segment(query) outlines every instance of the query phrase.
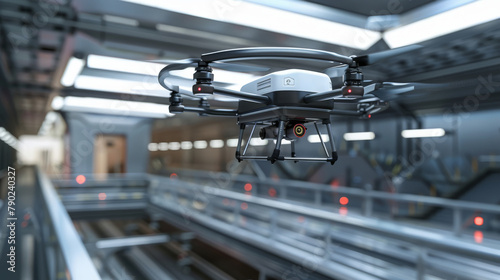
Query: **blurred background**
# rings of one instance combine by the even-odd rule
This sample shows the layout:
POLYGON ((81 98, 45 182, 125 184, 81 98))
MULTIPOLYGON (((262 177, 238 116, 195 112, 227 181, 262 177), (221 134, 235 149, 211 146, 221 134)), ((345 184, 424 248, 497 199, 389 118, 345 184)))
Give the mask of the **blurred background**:
MULTIPOLYGON (((7 215, 17 217, 16 273, 8 272, 10 228, 3 226, 1 238, 2 279, 454 279, 499 279, 500 189, 500 2, 492 0, 371 0, 335 1, 313 0, 213 0, 167 1, 130 0, 0 0, 0 160, 2 221, 8 224, 7 215), (250 161, 237 162, 234 158, 239 130, 236 118, 208 117, 190 113, 172 114, 168 111, 170 93, 158 84, 158 74, 168 61, 196 57, 208 52, 241 47, 295 47, 325 50, 349 56, 366 54, 419 43, 423 47, 362 69, 366 80, 400 82, 449 83, 450 87, 437 92, 418 91, 390 97, 390 108, 366 118, 332 116, 333 136, 340 156, 336 164, 250 161)), ((215 80, 234 90, 268 72, 232 72, 214 69, 215 80)), ((304 69, 322 72, 329 65, 303 60, 262 60, 247 62, 276 69, 304 69)), ((311 134, 297 142, 298 156, 321 156, 324 150, 318 138, 311 134)), ((271 154, 275 143, 252 136, 248 153, 271 154)), ((178 71, 180 85, 190 88, 194 68, 178 71)), ((236 108, 238 100, 230 97, 212 103, 215 107, 236 108)), ((334 87, 343 86, 342 72, 331 80, 334 87)), ((185 103, 197 106, 198 102, 186 99, 185 103)))

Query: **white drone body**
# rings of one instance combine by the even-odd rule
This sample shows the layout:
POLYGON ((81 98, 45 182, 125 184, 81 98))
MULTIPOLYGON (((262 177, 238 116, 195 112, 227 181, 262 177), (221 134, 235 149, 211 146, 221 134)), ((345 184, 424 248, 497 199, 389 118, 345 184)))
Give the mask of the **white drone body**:
POLYGON ((331 90, 332 86, 330 78, 325 74, 311 71, 296 69, 290 69, 271 73, 244 85, 240 90, 243 92, 258 94, 265 94, 273 92, 288 91, 311 92, 323 92, 331 90))

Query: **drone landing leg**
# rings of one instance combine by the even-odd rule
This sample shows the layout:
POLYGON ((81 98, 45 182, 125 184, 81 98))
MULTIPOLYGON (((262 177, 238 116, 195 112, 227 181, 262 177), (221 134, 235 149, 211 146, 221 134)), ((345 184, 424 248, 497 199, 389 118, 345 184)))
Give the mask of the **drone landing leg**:
POLYGON ((319 130, 316 122, 314 122, 314 124, 315 128, 320 140, 323 147, 325 153, 328 159, 330 157, 326 147, 325 142, 324 142, 320 132, 319 130))
POLYGON ((330 143, 332 151, 332 154, 331 165, 334 165, 338 158, 338 155, 336 149, 334 140, 330 122, 325 122, 327 123, 323 123, 326 125, 328 133, 330 139, 330 143))
POLYGON ((240 162, 242 161, 240 152, 241 150, 242 139, 244 134, 245 128, 245 124, 241 124, 240 126, 240 130, 237 147, 236 150, 235 156, 239 163, 240 162))
POLYGON ((276 145, 272 155, 269 159, 273 165, 277 160, 282 160, 284 159, 282 155, 280 158, 280 153, 281 143, 284 133, 284 121, 280 120, 279 123, 278 134, 276 142, 276 145))

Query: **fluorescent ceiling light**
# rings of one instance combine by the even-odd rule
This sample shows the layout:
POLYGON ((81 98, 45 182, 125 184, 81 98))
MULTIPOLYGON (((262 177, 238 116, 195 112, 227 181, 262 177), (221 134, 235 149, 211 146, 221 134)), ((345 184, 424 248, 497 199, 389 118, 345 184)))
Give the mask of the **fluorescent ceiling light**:
POLYGON ((383 38, 391 48, 399 47, 414 44, 455 32, 500 18, 500 2, 497 0, 479 0, 473 2, 413 23, 390 30, 384 33, 383 38))
POLYGON ((168 144, 168 149, 171 150, 179 150, 181 148, 181 144, 178 142, 172 142, 168 144))
POLYGON ((134 26, 138 26, 139 25, 139 21, 138 20, 122 17, 110 15, 104 15, 103 18, 105 21, 115 23, 126 25, 134 26))
POLYGON ((189 141, 185 141, 181 142, 181 149, 184 150, 191 150, 193 147, 193 143, 189 141))
POLYGON ((74 111, 105 114, 113 114, 125 116, 133 116, 153 118, 165 118, 169 116, 173 116, 173 114, 169 113, 169 106, 160 104, 119 100, 97 98, 68 96, 64 98, 62 108, 60 104, 56 104, 61 108, 58 110, 67 111, 74 111))
POLYGON ((158 144, 158 149, 161 151, 167 151, 168 149, 168 143, 164 142, 162 142, 158 144))
POLYGON ((51 107, 55 110, 57 111, 62 109, 64 105, 64 97, 58 96, 57 96, 52 99, 51 107))
POLYGON ((207 148, 208 144, 207 141, 201 140, 197 140, 199 141, 194 141, 194 143, 193 144, 195 149, 203 149, 207 148))
POLYGON ((152 143, 148 144, 148 150, 151 151, 157 151, 158 149, 158 144, 156 143, 152 143))
POLYGON ((312 17, 244 1, 237 1, 235 5, 230 5, 229 8, 222 7, 220 0, 196 0, 174 1, 138 0, 122 0, 126 2, 139 4, 170 11, 213 20, 231 23, 303 38, 349 47, 366 50, 381 38, 380 33, 352 26, 312 17))
POLYGON ((230 147, 237 147, 238 143, 238 139, 236 138, 232 138, 234 139, 228 139, 226 142, 227 146, 230 147))
MULTIPOLYGON (((163 64, 134 60, 96 55, 89 55, 87 59, 87 66, 90 68, 104 70, 152 76, 156 77, 150 81, 142 82, 125 81, 118 79, 105 78, 89 76, 78 77, 75 87, 93 90, 97 90, 117 92, 137 93, 137 89, 142 89, 146 83, 147 89, 155 90, 160 90, 160 96, 165 96, 165 90, 159 84, 156 78, 161 70, 167 65, 163 64)), ((232 84, 237 84, 235 90, 240 90, 241 85, 243 85, 254 80, 258 77, 251 74, 238 72, 228 71, 215 68, 213 70, 215 81, 232 84)), ((178 76, 189 80, 193 80, 194 68, 190 67, 182 70, 171 71, 172 75, 178 76)))
POLYGON ((250 141, 250 145, 255 146, 264 146, 268 144, 268 140, 264 139, 264 140, 260 138, 252 138, 250 141))
POLYGON ((2 127, 0 127, 0 140, 4 141, 6 143, 13 148, 17 150, 18 149, 19 141, 9 132, 4 128, 2 127))
POLYGON ((436 128, 432 129, 421 129, 403 130, 401 133, 402 137, 407 138, 414 138, 435 137, 441 137, 445 135, 445 130, 441 128, 436 128))
POLYGON ((210 143, 210 147, 213 148, 222 148, 224 145, 224 141, 219 139, 215 140, 211 140, 210 143))
MULTIPOLYGON (((159 72, 167 65, 163 64, 141 61, 127 59, 112 57, 96 55, 90 54, 87 59, 87 66, 90 68, 113 71, 129 73, 145 75, 156 76, 160 73, 159 72)), ((191 79, 193 74, 191 73, 191 79)))
POLYGON ((69 60, 65 70, 60 81, 63 86, 68 87, 72 86, 75 82, 75 81, 82 70, 85 64, 84 60, 73 57, 72 56, 69 60))
POLYGON ((345 141, 358 141, 373 140, 375 137, 375 133, 373 132, 354 132, 350 133, 345 133, 343 136, 343 137, 345 141))
POLYGON ((114 92, 119 93, 141 95, 150 96, 165 97, 169 96, 168 92, 154 79, 147 79, 144 81, 137 81, 120 79, 106 78, 101 77, 91 76, 82 75, 77 78, 75 82, 75 88, 80 89, 99 91, 114 92))
MULTIPOLYGON (((307 139, 309 143, 319 143, 321 142, 320 137, 316 134, 312 135, 309 135, 307 139)), ((323 139, 323 142, 329 142, 329 135, 327 134, 321 134, 321 139, 323 139)))

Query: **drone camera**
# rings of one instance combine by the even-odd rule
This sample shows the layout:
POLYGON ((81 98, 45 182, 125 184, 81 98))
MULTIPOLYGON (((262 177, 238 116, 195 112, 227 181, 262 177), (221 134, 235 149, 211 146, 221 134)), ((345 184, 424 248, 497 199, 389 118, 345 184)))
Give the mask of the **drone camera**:
POLYGON ((296 124, 293 128, 293 133, 297 138, 301 138, 305 135, 306 129, 304 125, 302 124, 296 124))
POLYGON ((259 135, 262 140, 269 139, 276 139, 276 138, 278 135, 278 127, 274 126, 272 126, 262 127, 259 133, 259 135))

